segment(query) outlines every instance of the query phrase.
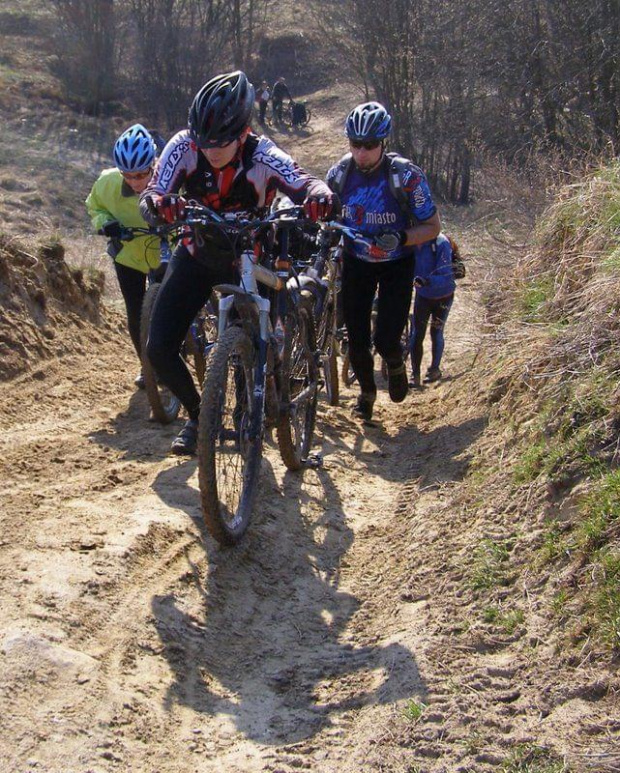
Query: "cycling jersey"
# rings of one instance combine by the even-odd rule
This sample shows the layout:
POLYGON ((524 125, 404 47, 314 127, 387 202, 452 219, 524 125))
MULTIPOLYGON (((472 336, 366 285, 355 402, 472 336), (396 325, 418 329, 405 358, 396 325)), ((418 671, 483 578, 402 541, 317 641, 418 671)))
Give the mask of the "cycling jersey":
POLYGON ((456 285, 452 265, 452 249, 449 239, 441 232, 435 239, 414 247, 415 261, 415 274, 427 281, 425 285, 416 289, 417 295, 431 299, 444 298, 454 293, 456 285))
MULTIPOLYGON (((371 237, 387 229, 396 231, 405 230, 410 226, 408 219, 399 202, 391 191, 388 178, 389 168, 389 160, 385 155, 383 161, 372 173, 363 173, 353 164, 347 176, 340 196, 342 204, 342 219, 345 224, 361 230, 366 235, 371 237)), ((428 220, 435 214, 436 210, 425 175, 420 168, 411 163, 403 179, 403 189, 408 197, 412 216, 418 221, 428 220)), ((357 243, 345 236, 344 243, 345 252, 367 262, 392 261, 413 253, 413 247, 400 247, 378 258, 370 255, 369 246, 357 243)), ((340 161, 329 170, 327 177, 328 185, 335 179, 340 161)))
POLYGON ((195 199, 217 211, 256 211, 268 207, 279 190, 297 204, 301 204, 308 194, 327 195, 329 191, 323 182, 305 171, 285 152, 279 148, 268 138, 250 134, 246 140, 239 156, 223 169, 212 168, 205 156, 192 141, 187 130, 183 130, 173 137, 166 147, 158 161, 152 180, 142 196, 142 210, 145 217, 149 214, 144 205, 145 197, 155 194, 177 193, 182 189, 185 197, 195 199))
MULTIPOLYGON (((111 168, 103 171, 95 183, 85 202, 94 229, 98 232, 105 223, 115 220, 125 227, 149 227, 139 209, 139 196, 124 181, 118 168, 111 168)), ((159 241, 151 236, 139 236, 128 242, 122 242, 122 246, 115 258, 115 262, 146 274, 151 269, 158 268, 160 261, 160 252, 159 241)))

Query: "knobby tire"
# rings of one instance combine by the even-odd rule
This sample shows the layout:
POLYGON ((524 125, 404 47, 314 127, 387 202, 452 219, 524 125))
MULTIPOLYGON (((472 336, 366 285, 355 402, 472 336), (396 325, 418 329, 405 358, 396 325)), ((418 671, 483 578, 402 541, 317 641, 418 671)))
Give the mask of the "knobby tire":
POLYGON ((197 446, 199 483, 204 520, 211 535, 222 545, 232 545, 239 541, 249 525, 258 482, 262 453, 262 418, 257 436, 251 440, 250 433, 258 409, 253 395, 254 375, 254 348, 249 337, 241 328, 230 327, 208 353, 200 410, 197 446))
POLYGON ((295 471, 301 468, 308 457, 313 438, 318 396, 318 368, 315 356, 316 343, 313 318, 306 307, 299 306, 296 311, 288 316, 285 327, 285 334, 281 370, 281 407, 276 429, 278 445, 283 462, 289 470, 295 471))
POLYGON ((339 381, 337 357, 337 343, 335 339, 333 326, 334 324, 334 311, 332 303, 327 303, 320 324, 320 328, 318 334, 318 348, 322 352, 321 361, 326 393, 329 405, 334 406, 338 406, 339 402, 339 381))

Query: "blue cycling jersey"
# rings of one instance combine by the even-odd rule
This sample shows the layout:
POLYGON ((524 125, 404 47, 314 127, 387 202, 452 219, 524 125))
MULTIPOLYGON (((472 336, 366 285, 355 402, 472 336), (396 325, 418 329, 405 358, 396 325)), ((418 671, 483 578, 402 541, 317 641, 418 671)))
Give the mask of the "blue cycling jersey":
POLYGON ((415 275, 425 280, 427 284, 416 289, 417 294, 424 298, 434 299, 446 297, 454 293, 456 285, 452 265, 452 249, 450 240, 441 232, 437 238, 414 247, 415 261, 415 275))
MULTIPOLYGON (((371 237, 387 229, 397 231, 403 230, 410 226, 410 222, 400 204, 391 191, 388 178, 388 165, 382 162, 376 170, 369 174, 360 172, 353 163, 340 196, 342 203, 342 220, 344 224, 360 230, 367 236, 371 237)), ((411 163, 403 181, 403 187, 409 199, 411 215, 417 220, 426 221, 435 214, 436 210, 425 175, 418 167, 411 163)), ((370 254, 369 246, 355 242, 345 236, 345 252, 368 262, 388 261, 395 260, 412 253, 413 247, 399 247, 378 257, 370 254)), ((338 163, 328 171, 327 184, 335 175, 338 168, 338 163)))

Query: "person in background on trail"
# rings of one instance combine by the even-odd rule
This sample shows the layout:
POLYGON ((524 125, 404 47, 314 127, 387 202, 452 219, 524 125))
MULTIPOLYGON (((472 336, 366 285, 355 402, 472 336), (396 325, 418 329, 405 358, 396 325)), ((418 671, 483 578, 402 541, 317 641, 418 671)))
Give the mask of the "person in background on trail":
POLYGON ((262 80, 258 94, 259 114, 259 123, 264 126, 266 121, 266 112, 271 93, 267 81, 262 80))
POLYGON ((368 238, 369 244, 360 244, 344 236, 342 291, 344 321, 347 329, 350 361, 360 386, 360 393, 353 412, 364 421, 371 421, 377 390, 374 377, 374 363, 371 345, 371 315, 375 294, 378 289, 378 306, 374 339, 375 348, 387 365, 389 395, 393 402, 403 402, 408 392, 408 380, 400 341, 410 309, 414 272, 414 247, 436 238, 440 230, 440 221, 424 172, 407 159, 400 159, 405 167, 407 212, 394 194, 389 181, 391 159, 386 152, 386 141, 391 131, 392 119, 385 107, 377 102, 359 104, 349 114, 345 123, 345 133, 349 140, 350 152, 328 171, 327 184, 340 195, 342 203, 342 219, 345 225, 361 230, 368 238), (348 171, 344 180, 341 173, 345 167, 348 171))
MULTIPOLYGON (((107 251, 114 261, 114 266, 126 308, 128 328, 133 345, 140 360, 140 321, 142 304, 146 290, 146 279, 148 272, 160 266, 160 255, 159 242, 145 235, 125 240, 124 229, 130 227, 149 227, 139 210, 139 196, 146 188, 152 175, 156 156, 156 148, 152 136, 144 126, 136 123, 121 134, 114 145, 113 154, 115 167, 104 170, 94 184, 85 202, 94 230, 109 239, 107 251)), ((139 388, 145 388, 141 371, 134 382, 139 388)))
POLYGON ((272 89, 272 105, 274 121, 281 124, 282 122, 282 116, 283 102, 286 97, 292 103, 292 97, 285 81, 285 77, 279 77, 276 81, 272 89))
MULTIPOLYGON (((141 200, 141 212, 150 223, 173 222, 184 219, 186 199, 193 199, 217 211, 261 214, 267 211, 278 191, 286 195, 296 204, 303 203, 308 217, 314 221, 327 218, 338 205, 337 198, 325 183, 301 169, 293 159, 267 138, 252 133, 250 123, 256 90, 241 70, 213 77, 196 93, 189 112, 188 127, 171 138, 159 159, 152 179, 141 200)), ((196 449, 200 396, 192 377, 180 353, 181 346, 191 322, 209 297, 214 285, 240 281, 234 254, 227 238, 214 235, 199 245, 194 242, 178 245, 163 283, 152 316, 146 352, 161 381, 180 399, 189 417, 172 445, 171 452, 178 454, 194 454, 196 449)))
POLYGON ((427 383, 438 381, 442 376, 440 366, 444 348, 444 329, 453 301, 456 286, 453 269, 453 253, 451 240, 440 232, 436 239, 415 247, 415 270, 414 285, 416 289, 412 319, 412 332, 410 346, 412 365, 412 379, 409 386, 421 388, 421 365, 423 353, 423 344, 429 320, 432 351, 432 359, 424 380, 427 383))

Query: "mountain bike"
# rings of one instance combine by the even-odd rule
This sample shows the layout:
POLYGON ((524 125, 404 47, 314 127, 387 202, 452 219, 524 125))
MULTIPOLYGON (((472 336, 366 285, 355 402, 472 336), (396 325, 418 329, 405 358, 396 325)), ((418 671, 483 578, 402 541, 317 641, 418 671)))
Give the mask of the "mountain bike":
POLYGON ((339 405, 339 385, 337 357, 340 351, 341 330, 339 326, 340 306, 341 248, 339 244, 333 245, 332 231, 327 224, 320 224, 316 242, 318 249, 313 258, 313 264, 302 272, 300 279, 303 287, 302 296, 310 299, 316 330, 316 338, 327 399, 330 405, 335 406, 339 405))
MULTIPOLYGON (((340 377, 344 385, 349 387, 357 380, 350 362, 346 330, 340 322, 339 303, 338 297, 341 274, 341 244, 331 249, 333 256, 337 256, 331 270, 331 292, 327 294, 334 297, 333 310, 327 324, 330 325, 329 344, 321 350, 328 356, 324 363, 327 393, 331 405, 338 405, 338 394, 333 385, 337 380, 337 365, 336 352, 342 355, 340 377)), ((362 231, 335 221, 322 223, 319 244, 329 244, 332 240, 332 234, 344 234, 357 243, 368 245, 370 240, 362 231)), ((408 351, 410 332, 409 316, 400 339, 404 354, 408 351)), ((375 338, 378 300, 374 297, 371 315, 371 341, 375 338)), ((387 363, 381 358, 381 374, 387 381, 387 363)), ((321 257, 321 248, 317 260, 317 268, 325 265, 325 257, 321 257)), ((320 331, 323 324, 320 320, 319 312, 317 312, 317 327, 320 331)), ((323 247, 327 258, 330 249, 323 247)))
POLYGON ((287 126, 293 128, 301 128, 307 126, 311 119, 311 110, 308 106, 307 102, 303 101, 299 101, 295 102, 291 100, 287 106, 283 107, 282 116, 282 122, 287 126))
POLYGON ((291 232, 306 225, 299 207, 279 211, 261 219, 249 219, 245 214, 231 213, 220 214, 200 205, 189 204, 184 222, 200 240, 202 229, 215 229, 227 239, 240 264, 240 281, 238 285, 218 285, 215 289, 220 295, 217 341, 208 354, 199 416, 197 445, 199 482, 204 519, 211 534, 222 544, 234 544, 241 538, 249 525, 258 483, 265 425, 275 426, 279 451, 286 466, 291 470, 300 470, 308 456, 314 431, 318 393, 318 370, 313 317, 301 293, 303 288, 298 276, 299 263, 289 250, 291 232), (259 293, 258 282, 265 288, 264 294, 259 293))

